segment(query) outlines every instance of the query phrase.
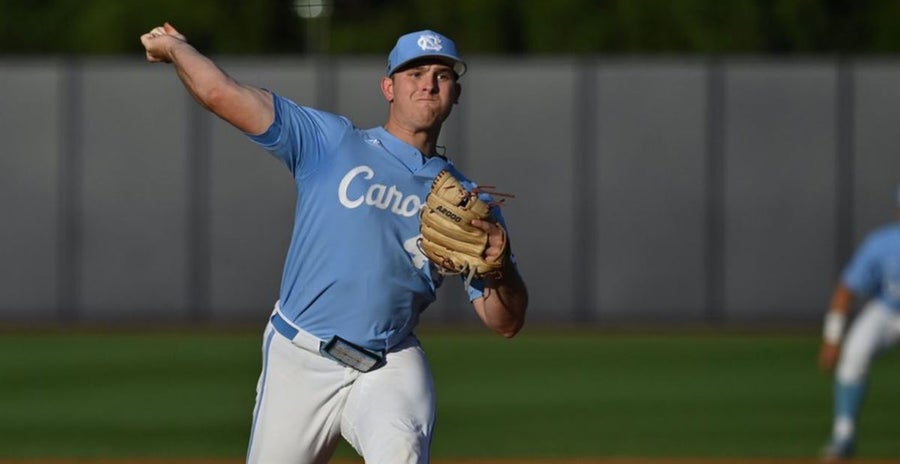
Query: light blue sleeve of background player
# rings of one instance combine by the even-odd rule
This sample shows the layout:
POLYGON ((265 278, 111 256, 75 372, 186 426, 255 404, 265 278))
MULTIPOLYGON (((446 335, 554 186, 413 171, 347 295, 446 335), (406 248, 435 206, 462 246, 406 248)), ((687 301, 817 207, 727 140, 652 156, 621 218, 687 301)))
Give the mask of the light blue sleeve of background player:
POLYGON ((867 237, 857 250, 851 260, 845 268, 842 275, 842 282, 856 295, 871 296, 879 293, 882 279, 880 262, 879 258, 883 251, 883 243, 879 240, 878 235, 872 234, 867 237))
POLYGON ((344 117, 316 109, 300 106, 290 100, 273 93, 273 100, 275 111, 275 119, 267 131, 259 135, 249 135, 250 139, 258 144, 284 163, 298 180, 314 172, 318 163, 328 152, 327 147, 335 145, 348 127, 352 127, 352 123, 344 117))

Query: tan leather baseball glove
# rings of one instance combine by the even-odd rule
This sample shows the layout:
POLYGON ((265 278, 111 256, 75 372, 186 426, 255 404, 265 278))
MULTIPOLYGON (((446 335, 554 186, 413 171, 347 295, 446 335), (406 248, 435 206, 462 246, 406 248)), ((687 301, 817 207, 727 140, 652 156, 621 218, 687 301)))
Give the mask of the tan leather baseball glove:
POLYGON ((499 278, 499 271, 503 265, 506 254, 507 240, 504 232, 503 251, 496 260, 488 260, 483 256, 488 246, 488 235, 484 230, 470 224, 473 219, 485 220, 496 224, 490 213, 493 206, 480 199, 477 192, 469 191, 448 170, 442 170, 435 179, 420 216, 421 220, 420 229, 422 237, 419 242, 420 248, 441 274, 465 274, 467 284, 474 277, 494 276, 499 278))

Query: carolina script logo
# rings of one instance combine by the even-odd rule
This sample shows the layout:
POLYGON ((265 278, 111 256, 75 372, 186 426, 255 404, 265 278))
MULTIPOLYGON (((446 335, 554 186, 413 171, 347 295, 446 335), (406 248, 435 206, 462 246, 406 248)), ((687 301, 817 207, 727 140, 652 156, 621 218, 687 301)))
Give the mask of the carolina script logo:
POLYGON ((342 179, 339 185, 338 192, 339 202, 348 209, 354 209, 364 204, 380 209, 389 211, 395 214, 407 217, 412 217, 418 214, 423 202, 415 195, 404 195, 395 185, 387 186, 383 184, 375 183, 369 184, 365 194, 351 199, 348 192, 351 185, 358 178, 362 178, 359 182, 372 179, 375 173, 369 166, 362 165, 351 169, 342 179))

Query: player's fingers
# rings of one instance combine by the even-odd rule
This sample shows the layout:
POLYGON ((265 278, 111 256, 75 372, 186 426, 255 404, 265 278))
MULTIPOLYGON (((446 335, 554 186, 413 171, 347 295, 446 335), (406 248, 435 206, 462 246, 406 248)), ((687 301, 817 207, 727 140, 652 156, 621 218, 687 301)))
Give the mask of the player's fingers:
POLYGON ((149 51, 147 51, 145 55, 146 55, 146 60, 151 63, 157 63, 164 62, 165 60, 156 55, 155 55, 149 51))
POLYGON ((503 246, 505 242, 505 233, 504 229, 496 224, 489 221, 475 219, 471 222, 473 226, 480 228, 485 231, 488 237, 487 246, 484 253, 484 257, 489 260, 495 260, 499 258, 503 251, 503 246))
POLYGON ((471 222, 472 225, 481 229, 488 233, 490 233, 492 224, 490 222, 478 219, 473 219, 471 222))
POLYGON ((151 34, 156 35, 165 35, 168 33, 167 32, 164 27, 160 26, 157 26, 151 30, 151 34))
POLYGON ((155 57, 151 52, 151 46, 152 48, 151 42, 155 37, 151 33, 147 33, 142 35, 140 39, 142 44, 145 48, 145 53, 147 61, 154 62, 159 61, 155 57))
POLYGON ((481 227, 488 234, 488 238, 491 243, 501 247, 505 240, 505 231, 502 227, 495 223, 488 221, 484 221, 478 220, 481 224, 475 227, 481 227))
MULTIPOLYGON (((498 233, 502 233, 502 229, 497 226, 491 222, 477 219, 473 219, 471 222, 472 226, 482 229, 488 236, 489 243, 497 241, 498 233)), ((502 239, 502 235, 498 236, 502 239)))
POLYGON ((149 50, 151 46, 151 41, 156 37, 149 33, 145 33, 147 34, 143 34, 140 38, 142 44, 149 52, 149 50))
POLYGON ((163 26, 164 30, 167 34, 171 35, 181 40, 186 41, 186 37, 184 35, 177 31, 177 29, 173 27, 170 23, 166 22, 165 22, 163 26))

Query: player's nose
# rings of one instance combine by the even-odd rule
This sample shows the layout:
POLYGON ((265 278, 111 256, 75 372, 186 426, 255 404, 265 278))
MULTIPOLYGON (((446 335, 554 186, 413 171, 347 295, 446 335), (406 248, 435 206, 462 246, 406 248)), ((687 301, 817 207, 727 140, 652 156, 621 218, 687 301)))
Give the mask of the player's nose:
POLYGON ((430 72, 426 79, 423 79, 423 89, 429 93, 437 93, 440 88, 438 81, 438 77, 437 73, 430 72))

